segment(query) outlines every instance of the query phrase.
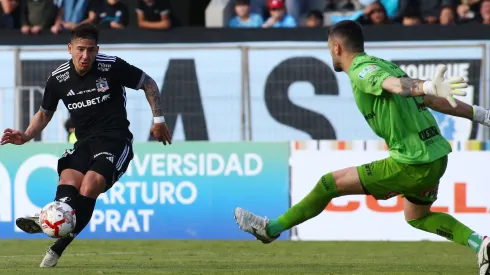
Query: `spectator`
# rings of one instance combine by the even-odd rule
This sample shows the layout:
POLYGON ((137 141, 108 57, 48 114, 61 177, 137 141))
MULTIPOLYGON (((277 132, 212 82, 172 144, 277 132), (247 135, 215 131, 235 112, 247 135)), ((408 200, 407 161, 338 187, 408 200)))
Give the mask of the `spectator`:
POLYGON ((480 6, 479 0, 462 0, 460 5, 457 6, 457 10, 458 18, 460 21, 465 22, 475 19, 477 13, 480 6))
POLYGON ((490 24, 490 0, 484 0, 481 2, 480 11, 480 23, 485 24, 490 24))
POLYGON ((89 4, 89 0, 63 0, 62 9, 63 19, 62 26, 66 29, 71 30, 77 26, 81 22, 84 20, 87 14, 89 4))
POLYGON ((68 136, 68 141, 71 143, 75 143, 77 140, 75 133, 75 127, 70 117, 65 123, 65 128, 67 132, 68 136))
POLYGON ((1 1, 0 10, 0 28, 13 29, 19 29, 20 27, 20 12, 21 8, 19 6, 19 1, 21 0, 0 0, 1 1))
POLYGON ((61 21, 62 23, 62 17, 61 0, 56 0, 54 3, 53 0, 25 0, 21 6, 21 32, 24 34, 39 34, 43 30, 50 29, 52 33, 57 34, 62 28, 61 21))
POLYGON ((374 25, 387 24, 391 23, 391 22, 388 17, 385 9, 383 5, 378 1, 376 1, 364 9, 364 14, 357 20, 360 24, 365 25, 374 25))
POLYGON ((245 27, 260 28, 264 22, 262 17, 258 14, 250 12, 250 0, 237 0, 235 4, 235 9, 236 17, 232 18, 229 23, 229 27, 245 27))
POLYGON ((362 6, 366 7, 372 4, 377 1, 378 1, 382 4, 386 11, 388 18, 393 18, 396 14, 398 10, 399 4, 399 0, 359 0, 359 2, 362 6))
POLYGON ((425 21, 427 23, 431 24, 436 23, 439 16, 441 7, 447 5, 453 5, 455 0, 400 0, 399 10, 399 14, 403 14, 407 9, 414 9, 420 11, 421 23, 425 21))
POLYGON ((423 23, 422 15, 420 11, 415 7, 410 7, 405 10, 405 11, 402 18, 402 22, 403 26, 413 26, 418 25, 423 23))
POLYGON ((271 16, 267 20, 262 26, 265 28, 273 27, 274 28, 286 28, 297 27, 297 22, 295 18, 290 15, 286 13, 284 0, 270 0, 268 4, 269 11, 271 16))
POLYGON ((439 23, 442 25, 452 25, 456 23, 456 13, 453 7, 448 5, 443 7, 442 8, 439 17, 439 23))
POLYGON ((138 8, 136 10, 138 22, 138 26, 143 29, 164 30, 171 28, 170 9, 170 5, 168 0, 139 0, 138 8))
POLYGON ((312 27, 320 27, 324 26, 324 17, 321 11, 315 10, 313 10, 308 13, 306 21, 306 26, 311 28, 312 27))
POLYGON ((128 26, 129 20, 129 15, 128 8, 125 4, 118 0, 105 0, 101 2, 93 2, 90 8, 88 18, 81 22, 80 24, 85 23, 91 23, 98 24, 102 26, 107 28, 118 29, 123 29, 128 26))

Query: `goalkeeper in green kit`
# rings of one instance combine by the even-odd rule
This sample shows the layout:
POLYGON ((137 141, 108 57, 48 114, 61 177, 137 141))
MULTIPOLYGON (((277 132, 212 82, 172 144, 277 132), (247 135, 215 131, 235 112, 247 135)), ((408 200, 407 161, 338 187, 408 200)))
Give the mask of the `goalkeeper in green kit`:
POLYGON ((479 234, 446 213, 431 212, 430 207, 436 199, 439 182, 445 171, 451 147, 447 140, 441 136, 437 122, 427 108, 450 115, 467 118, 490 127, 490 111, 478 106, 472 106, 454 99, 453 95, 467 95, 461 90, 468 86, 463 77, 444 78, 445 66, 439 66, 432 81, 424 81, 410 78, 394 63, 368 55, 364 51, 364 39, 361 25, 353 21, 344 20, 331 27, 328 39, 328 44, 331 54, 335 71, 347 73, 350 79, 356 104, 374 132, 385 140, 389 148, 390 157, 360 166, 348 168, 328 173, 322 176, 312 191, 301 201, 288 210, 280 217, 270 220, 264 217, 260 217, 242 208, 235 208, 234 216, 241 229, 251 234, 264 243, 271 243, 283 232, 320 214, 333 198, 347 195, 368 194, 382 201, 400 193, 404 198, 404 212, 407 223, 415 228, 448 238, 452 241, 469 247, 477 253, 480 270, 480 274, 490 274, 489 267, 490 239, 479 234))

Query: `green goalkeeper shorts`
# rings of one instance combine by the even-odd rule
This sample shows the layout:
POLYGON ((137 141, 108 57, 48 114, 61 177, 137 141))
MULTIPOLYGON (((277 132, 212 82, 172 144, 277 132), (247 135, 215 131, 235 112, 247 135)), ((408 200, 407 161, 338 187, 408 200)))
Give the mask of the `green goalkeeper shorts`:
POLYGON ((378 200, 385 200, 400 194, 412 203, 425 205, 433 203, 437 198, 438 188, 440 179, 446 170, 448 158, 445 156, 430 163, 422 164, 403 164, 395 161, 391 157, 366 164, 357 167, 360 179, 367 194, 371 195, 378 200))

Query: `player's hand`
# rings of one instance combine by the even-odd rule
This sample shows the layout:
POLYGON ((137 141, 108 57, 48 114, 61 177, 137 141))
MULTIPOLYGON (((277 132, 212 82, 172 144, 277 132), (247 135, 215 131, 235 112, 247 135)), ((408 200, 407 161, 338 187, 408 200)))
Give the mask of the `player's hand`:
POLYGON ((17 145, 21 145, 29 141, 29 139, 23 132, 7 128, 4 132, 1 141, 0 140, 0 145, 11 144, 17 145))
POLYGON ((423 90, 425 94, 427 94, 445 98, 447 99, 453 108, 457 107, 457 104, 453 97, 455 95, 466 96, 466 92, 458 89, 463 89, 469 87, 463 77, 459 76, 444 79, 444 75, 447 69, 446 65, 440 65, 437 69, 434 78, 430 81, 425 81, 423 84, 423 90))
POLYGON ((166 123, 154 123, 151 129, 151 135, 156 138, 159 142, 163 142, 164 145, 171 144, 171 140, 172 138, 167 125, 166 123))

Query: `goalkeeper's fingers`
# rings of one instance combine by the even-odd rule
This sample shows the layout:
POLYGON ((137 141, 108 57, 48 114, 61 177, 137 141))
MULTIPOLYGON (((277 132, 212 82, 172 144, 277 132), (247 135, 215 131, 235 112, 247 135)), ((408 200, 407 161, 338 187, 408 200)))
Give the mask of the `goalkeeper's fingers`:
POLYGON ((455 77, 448 78, 447 81, 452 84, 461 83, 466 83, 465 79, 463 77, 459 76, 453 76, 455 77))
POLYGON ((447 99, 450 105, 454 108, 458 107, 457 106, 457 104, 453 96, 449 96, 445 99, 447 99))
POLYGON ((458 96, 465 96, 468 94, 464 91, 460 90, 452 90, 451 92, 451 96, 457 95, 458 96))
POLYGON ((447 69, 446 65, 442 65, 444 64, 437 66, 436 72, 432 81, 437 83, 438 82, 442 82, 443 78, 444 75, 447 69))
POLYGON ((468 86, 468 84, 466 83, 456 83, 454 84, 450 84, 450 85, 452 89, 456 89, 467 88, 468 86))

